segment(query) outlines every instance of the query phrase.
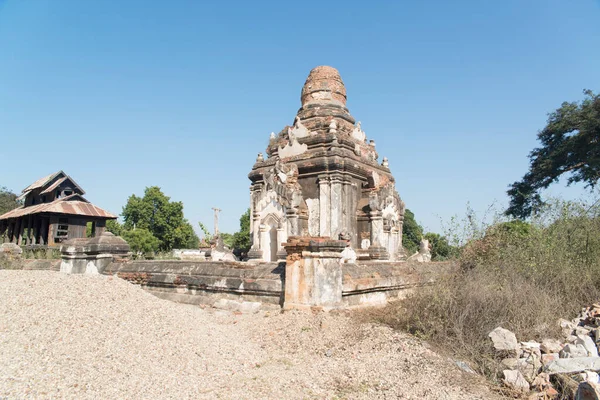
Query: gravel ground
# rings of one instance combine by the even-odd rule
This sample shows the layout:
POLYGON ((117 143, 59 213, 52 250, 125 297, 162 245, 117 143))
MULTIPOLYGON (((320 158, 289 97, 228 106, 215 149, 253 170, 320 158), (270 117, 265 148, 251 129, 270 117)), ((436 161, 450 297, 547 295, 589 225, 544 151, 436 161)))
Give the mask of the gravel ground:
POLYGON ((313 399, 497 399, 478 379, 468 377, 451 363, 429 350, 415 339, 385 327, 361 323, 347 315, 266 312, 250 315, 207 309, 160 300, 136 286, 117 278, 68 275, 45 271, 0 271, 0 398, 130 398, 313 399))

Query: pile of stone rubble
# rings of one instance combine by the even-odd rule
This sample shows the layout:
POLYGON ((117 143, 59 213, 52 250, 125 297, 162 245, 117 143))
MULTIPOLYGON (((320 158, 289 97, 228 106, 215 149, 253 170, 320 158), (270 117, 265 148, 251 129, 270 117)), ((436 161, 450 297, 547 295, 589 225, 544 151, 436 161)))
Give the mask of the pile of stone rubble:
POLYGON ((594 399, 600 400, 600 357, 597 349, 600 344, 600 303, 584 309, 579 316, 571 321, 560 319, 559 323, 565 340, 545 339, 540 343, 534 341, 518 342, 514 333, 499 327, 490 332, 489 336, 498 355, 502 358, 503 372, 503 381, 508 387, 524 393, 531 393, 528 399, 574 398, 580 400, 594 399))

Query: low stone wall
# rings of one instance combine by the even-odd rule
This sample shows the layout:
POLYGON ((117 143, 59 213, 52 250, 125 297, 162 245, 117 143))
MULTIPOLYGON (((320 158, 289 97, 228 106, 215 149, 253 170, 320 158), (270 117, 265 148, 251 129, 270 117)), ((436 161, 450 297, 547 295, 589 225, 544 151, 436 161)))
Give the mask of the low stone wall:
POLYGON ((434 263, 369 261, 356 263, 343 263, 342 251, 346 248, 348 242, 329 238, 291 237, 285 245, 287 255, 286 262, 259 264, 227 261, 140 260, 131 261, 127 255, 128 247, 122 239, 107 233, 98 239, 70 241, 61 248, 63 260, 23 260, 18 257, 6 258, 0 268, 15 269, 34 269, 59 270, 66 273, 100 274, 116 276, 136 284, 160 298, 190 304, 205 305, 237 311, 253 312, 266 307, 290 309, 321 309, 325 310, 383 305, 392 300, 402 298, 416 288, 433 282, 436 276, 452 267, 452 263, 434 263))
MULTIPOLYGON (((261 307, 275 306, 280 307, 284 305, 286 280, 285 271, 285 263, 250 264, 237 262, 183 261, 156 261, 143 261, 116 262, 108 265, 103 273, 116 276, 140 285, 146 290, 161 298, 189 304, 203 304, 215 307, 243 311, 256 310, 261 307)), ((402 263, 373 262, 357 264, 341 264, 341 300, 336 303, 328 303, 326 308, 349 308, 385 305, 388 301, 405 297, 412 290, 432 282, 437 274, 451 267, 452 263, 402 263)), ((305 282, 296 282, 292 285, 302 288, 307 286, 305 282)))
POLYGON ((272 263, 253 265, 235 262, 187 261, 139 261, 117 262, 108 265, 104 270, 104 274, 114 275, 140 285, 144 288, 158 297, 175 301, 192 304, 204 304, 220 308, 244 311, 251 311, 256 310, 262 306, 281 306, 283 299, 283 281, 284 265, 279 265, 272 263))
POLYGON ((439 274, 454 267, 454 262, 433 262, 429 263, 409 262, 365 262, 358 264, 342 264, 343 275, 342 296, 342 304, 344 308, 385 305, 388 301, 405 298, 411 291, 424 285, 431 284, 439 274))

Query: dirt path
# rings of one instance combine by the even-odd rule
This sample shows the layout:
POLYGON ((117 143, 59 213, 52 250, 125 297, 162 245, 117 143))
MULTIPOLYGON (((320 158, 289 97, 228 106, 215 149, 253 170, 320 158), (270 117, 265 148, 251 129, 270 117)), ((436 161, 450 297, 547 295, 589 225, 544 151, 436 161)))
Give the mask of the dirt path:
POLYGON ((478 382, 469 382, 460 370, 413 339, 384 327, 358 323, 355 319, 339 315, 267 312, 239 315, 160 300, 131 284, 116 278, 76 276, 44 271, 0 271, 0 398, 178 398, 267 399, 485 399, 497 398, 478 382))

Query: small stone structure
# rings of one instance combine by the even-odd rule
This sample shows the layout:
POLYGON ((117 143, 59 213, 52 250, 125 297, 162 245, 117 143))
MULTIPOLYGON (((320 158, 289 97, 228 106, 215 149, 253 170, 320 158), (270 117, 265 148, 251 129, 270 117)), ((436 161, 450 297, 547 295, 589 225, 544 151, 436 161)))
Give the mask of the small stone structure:
POLYGON ((127 260, 130 256, 130 248, 125 240, 105 230, 100 236, 89 239, 80 238, 67 240, 61 247, 62 259, 60 270, 62 272, 69 273, 102 274, 107 266, 112 263, 127 260))
POLYGON ((293 126, 287 126, 278 135, 272 134, 266 152, 266 159, 260 152, 249 176, 251 182, 251 235, 252 247, 248 255, 249 259, 267 262, 282 260, 287 256, 282 244, 291 236, 318 236, 336 239, 347 235, 359 259, 384 260, 396 261, 403 258, 402 231, 405 205, 396 191, 387 157, 379 164, 374 140, 368 142, 360 122, 356 123, 346 107, 346 89, 337 69, 321 65, 311 71, 303 87, 301 97, 302 105, 294 120, 293 126))
POLYGON ((290 237, 284 246, 287 253, 285 276, 285 284, 284 309, 304 309, 314 307, 321 307, 325 309, 339 308, 342 304, 342 293, 343 289, 342 278, 342 257, 341 252, 346 248, 347 242, 320 237, 290 237))

